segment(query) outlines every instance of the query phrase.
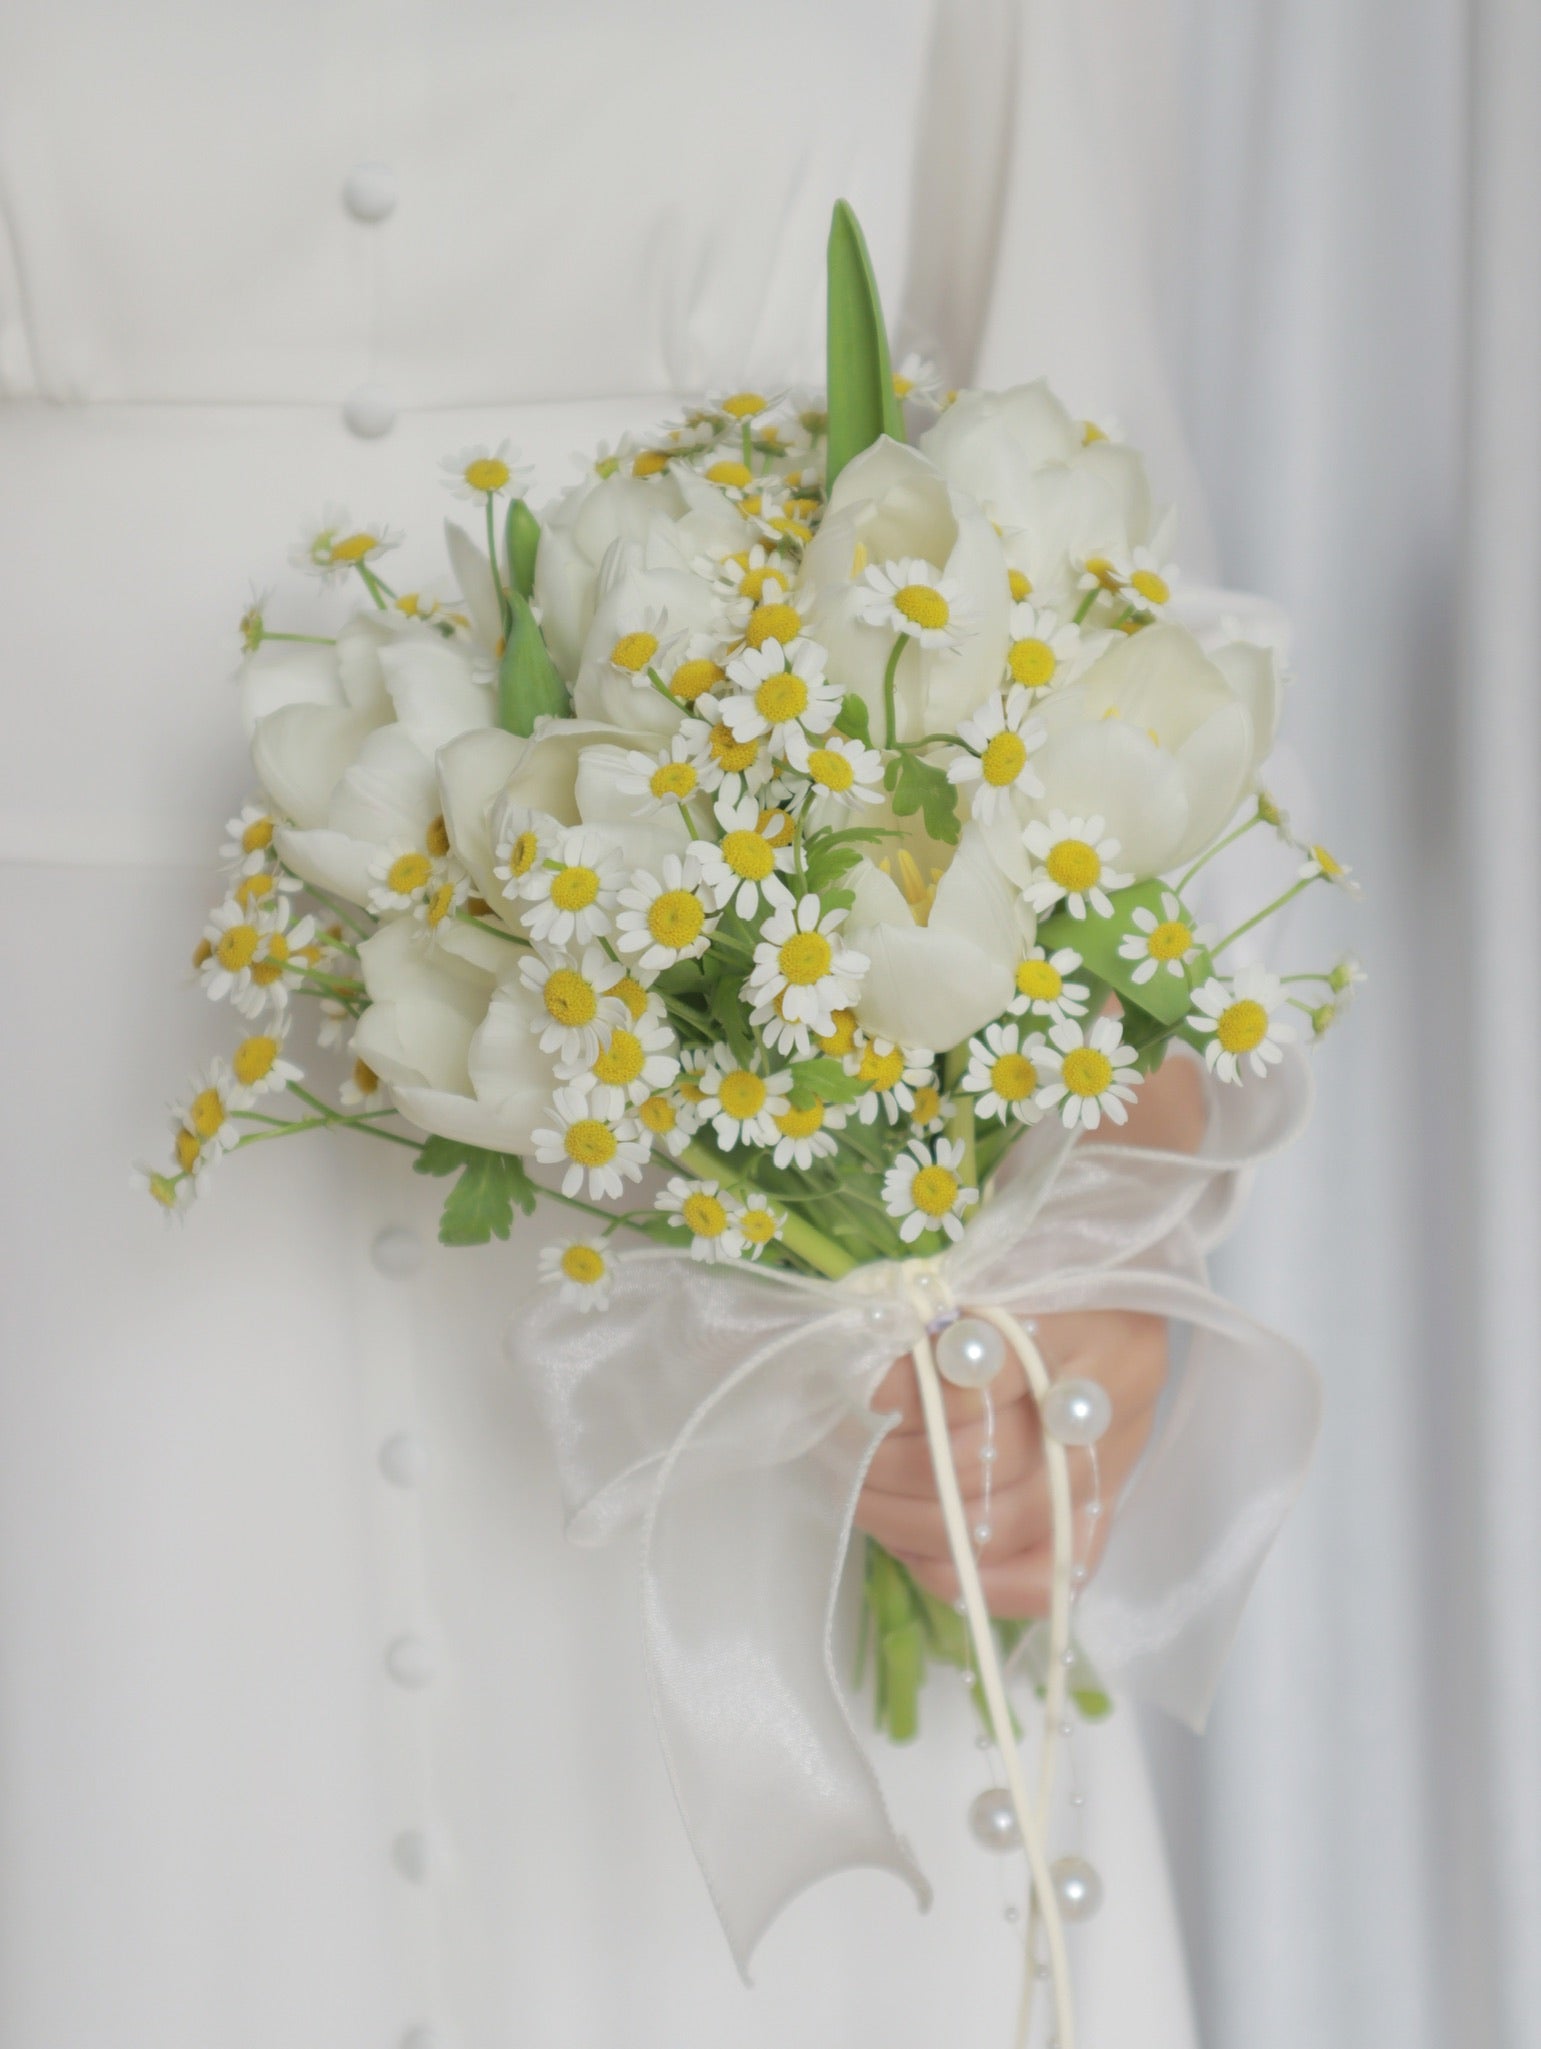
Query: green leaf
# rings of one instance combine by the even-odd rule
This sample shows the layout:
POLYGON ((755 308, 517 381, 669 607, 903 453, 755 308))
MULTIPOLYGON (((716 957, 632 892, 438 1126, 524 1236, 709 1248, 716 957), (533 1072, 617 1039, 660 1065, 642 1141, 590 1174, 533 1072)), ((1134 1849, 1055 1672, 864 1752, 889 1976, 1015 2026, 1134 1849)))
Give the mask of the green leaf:
POLYGON ((957 812, 957 791, 944 770, 907 751, 892 757, 885 771, 885 779, 892 793, 892 809, 897 816, 909 816, 918 810, 923 813, 926 832, 935 840, 949 844, 957 843, 961 827, 957 812))
POLYGON ((845 736, 856 740, 865 745, 871 745, 870 726, 870 711, 865 699, 856 693, 847 693, 843 698, 840 712, 835 721, 835 729, 845 736))
POLYGON ((837 201, 832 216, 827 259, 827 367, 828 405, 827 488, 832 488, 843 466, 884 434, 904 441, 902 413, 895 393, 888 343, 876 283, 862 230, 848 202, 837 201))
POLYGON ((503 729, 522 737, 529 737, 539 716, 565 716, 570 710, 568 691, 550 655, 526 597, 516 589, 509 594, 512 620, 498 674, 498 723, 503 729))
POLYGON ((505 526, 505 546, 511 587, 527 600, 532 596, 536 557, 541 535, 539 522, 523 498, 516 498, 510 503, 505 526))
MULTIPOLYGON (((1155 878, 1112 893, 1113 916, 1102 918, 1091 915, 1079 920, 1062 910, 1038 926, 1038 942, 1050 951, 1068 945, 1080 955, 1088 970, 1112 987, 1126 1007, 1133 1006, 1165 1026, 1179 1023, 1190 1007, 1190 975, 1173 976, 1163 966, 1145 982, 1135 983, 1133 976, 1141 961, 1120 957, 1120 941, 1135 930, 1132 913, 1141 908, 1151 911, 1159 922, 1164 916, 1162 898, 1171 887, 1155 878)), ((1201 981, 1208 972, 1207 956, 1195 962, 1194 978, 1201 981)), ((1191 925, 1195 921, 1184 908, 1179 915, 1191 925)))
POLYGON ((808 1109, 816 1099, 828 1104, 844 1104, 852 1102, 865 1092, 865 1084, 847 1073, 840 1061, 830 1056, 820 1056, 794 1063, 789 1070, 793 1081, 792 1102, 796 1109, 808 1109))
POLYGON ((433 1135, 426 1140, 414 1164, 415 1172, 436 1177, 460 1176, 446 1197, 439 1228, 440 1242, 454 1246, 484 1244, 493 1236, 506 1240, 510 1234, 514 1205, 527 1215, 533 1213, 539 1193, 519 1157, 471 1146, 433 1135))

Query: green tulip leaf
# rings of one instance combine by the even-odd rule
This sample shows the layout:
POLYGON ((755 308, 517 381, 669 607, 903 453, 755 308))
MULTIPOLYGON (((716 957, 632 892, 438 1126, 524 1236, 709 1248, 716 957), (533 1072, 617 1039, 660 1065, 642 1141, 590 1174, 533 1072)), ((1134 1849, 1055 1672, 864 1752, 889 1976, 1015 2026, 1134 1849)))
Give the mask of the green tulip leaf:
POLYGON ((529 737, 539 716, 566 716, 570 708, 568 690, 554 664, 526 597, 516 587, 509 595, 511 622, 498 672, 498 723, 503 729, 522 737, 529 737))
POLYGON ((827 486, 832 488, 841 469, 883 434, 904 441, 903 415, 895 393, 888 342, 876 283, 862 230, 849 204, 842 200, 834 208, 828 244, 827 349, 828 417, 827 486))
MULTIPOLYGON (((1068 945, 1079 954, 1088 971, 1112 987, 1127 1009, 1132 1006, 1165 1027, 1179 1023, 1189 1011, 1191 991, 1208 973, 1207 956, 1200 956, 1189 971, 1174 976, 1163 963, 1151 977, 1136 983, 1135 972, 1142 964, 1141 958, 1125 958, 1120 951, 1121 942, 1132 933, 1144 937, 1133 921, 1135 910, 1148 910, 1160 922, 1165 916, 1162 900, 1171 887, 1157 878, 1111 893, 1112 915, 1103 919, 1090 912, 1081 920, 1062 910, 1039 924, 1037 938, 1049 952, 1068 945)), ((1185 908, 1178 915, 1191 926, 1195 922, 1185 908)))
POLYGON ((523 598, 528 599, 532 596, 536 557, 541 535, 540 523, 523 498, 517 498, 510 503, 505 526, 505 547, 511 587, 523 598))

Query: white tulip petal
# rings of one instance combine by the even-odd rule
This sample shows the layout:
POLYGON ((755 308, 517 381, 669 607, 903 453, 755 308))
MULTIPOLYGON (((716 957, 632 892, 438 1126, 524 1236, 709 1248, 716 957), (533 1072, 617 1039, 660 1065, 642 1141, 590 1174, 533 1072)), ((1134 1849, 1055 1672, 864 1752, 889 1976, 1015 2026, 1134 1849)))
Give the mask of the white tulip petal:
POLYGON ((475 681, 471 662, 462 650, 437 637, 413 636, 382 652, 380 662, 396 717, 427 756, 468 730, 492 726, 495 716, 495 697, 490 686, 475 681))
POLYGON ((1033 758, 1045 788, 1045 797, 1033 806, 1033 816, 1046 817, 1053 810, 1073 817, 1102 816, 1109 837, 1120 847, 1112 865, 1137 880, 1167 871, 1179 857, 1190 824, 1189 795, 1177 758, 1158 747, 1141 728, 1112 718, 1066 728, 1048 741, 1033 758))
POLYGON ((488 824, 489 809, 522 758, 530 742, 495 727, 467 731, 439 751, 436 761, 440 808, 453 847, 470 872, 482 897, 493 904, 499 901, 499 885, 493 871, 495 854, 488 824))
POLYGON ((341 707, 294 702, 259 720, 252 739, 252 760, 260 781, 278 810, 304 828, 329 824, 329 806, 333 791, 376 724, 371 718, 341 707))
POLYGON ((400 841, 421 845, 438 810, 438 787, 432 761, 399 725, 387 725, 371 733, 360 748, 357 759, 338 782, 329 807, 329 822, 334 829, 379 848, 400 841))
POLYGON ((366 906, 373 882, 368 869, 376 848, 342 833, 326 828, 299 830, 279 827, 273 840, 279 857, 298 877, 355 905, 366 906))
POLYGON ((500 648, 503 637, 502 613, 497 587, 488 558, 470 537, 453 521, 445 520, 445 540, 451 566, 478 640, 489 653, 500 648))
POLYGON ((243 661, 239 677, 240 711, 248 739, 260 720, 291 704, 307 704, 340 707, 347 705, 339 677, 335 652, 331 647, 269 643, 243 661))
MULTIPOLYGON (((488 1105, 467 1094, 412 1085, 392 1085, 391 1096, 401 1115, 416 1128, 452 1141, 494 1151, 521 1153, 529 1149, 534 1126, 520 1105, 488 1105)), ((549 1115, 549 1093, 544 1106, 549 1115)))

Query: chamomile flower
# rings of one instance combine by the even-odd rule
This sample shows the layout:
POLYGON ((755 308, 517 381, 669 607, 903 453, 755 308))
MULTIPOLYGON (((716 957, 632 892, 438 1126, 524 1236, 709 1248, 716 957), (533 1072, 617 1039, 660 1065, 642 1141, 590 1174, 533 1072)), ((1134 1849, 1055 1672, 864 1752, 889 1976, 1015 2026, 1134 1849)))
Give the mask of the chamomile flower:
POLYGON ((608 1307, 613 1280, 613 1271, 607 1241, 602 1237, 568 1240, 545 1246, 540 1253, 538 1272, 541 1283, 558 1286, 562 1302, 584 1313, 601 1311, 608 1307))
POLYGON ((165 1211, 168 1223, 180 1221, 197 1193, 196 1177, 189 1172, 168 1173, 139 1163, 130 1174, 130 1186, 135 1192, 146 1194, 165 1211))
POLYGON ((1104 1117, 1119 1125, 1127 1121, 1126 1104, 1134 1100, 1138 1076, 1129 1073, 1139 1056, 1123 1042, 1121 1022, 1105 1015, 1094 1020, 1088 1033, 1078 1021, 1066 1019, 1050 1028, 1049 1045, 1040 1054, 1046 1080, 1039 1099, 1044 1110, 1057 1108, 1066 1128, 1097 1129, 1104 1117))
POLYGON ((814 1035, 807 1023, 787 1019, 783 1012, 781 994, 753 1006, 749 1015, 750 1027, 759 1034, 769 1049, 785 1058, 802 1059, 809 1057, 813 1051, 814 1035))
POLYGON ((835 1009, 855 1006, 861 982, 871 964, 867 956, 845 945, 840 930, 847 914, 844 908, 825 911, 817 894, 808 893, 795 904, 778 907, 763 924, 745 994, 753 1004, 779 999, 782 1016, 790 1023, 805 1023, 818 1032, 830 1029, 835 1009))
POLYGON ((789 1109, 792 1079, 784 1070, 763 1075, 739 1064, 729 1049, 718 1046, 700 1075, 702 1119, 711 1123, 720 1145, 730 1149, 739 1143, 768 1147, 775 1144, 777 1134, 774 1119, 789 1109))
POLYGON ((766 826, 779 827, 781 813, 763 812, 755 796, 719 797, 714 811, 723 832, 720 842, 698 844, 697 851, 703 884, 719 912, 731 904, 741 918, 753 918, 762 901, 768 905, 791 903, 791 892, 780 877, 793 869, 793 848, 789 841, 778 842, 767 835, 766 826))
POLYGON ((946 386, 938 366, 933 361, 913 351, 905 356, 892 372, 894 396, 902 402, 925 404, 939 409, 946 386))
POLYGON ((785 1222, 785 1214, 774 1207, 767 1198, 752 1193, 732 1210, 730 1220, 733 1228, 743 1240, 747 1256, 752 1259, 758 1259, 768 1244, 780 1238, 785 1222))
POLYGON ((508 491, 521 496, 529 481, 529 471, 521 467, 509 441, 505 439, 495 447, 484 444, 472 444, 443 459, 441 463, 447 487, 454 496, 473 502, 488 500, 508 491))
POLYGON ((1089 1000, 1089 985, 1068 980, 1082 965, 1081 956, 1069 947, 1060 948, 1050 954, 1044 946, 1033 946, 1019 962, 1015 974, 1016 993, 1007 1007, 1010 1014, 1018 1016, 1041 1016, 1058 1023, 1062 1018, 1083 1016, 1089 1000))
POLYGON ((624 973, 596 944, 587 947, 576 957, 544 944, 538 944, 519 958, 520 980, 540 1001, 541 1013, 532 1023, 542 1049, 573 1069, 590 1067, 616 1027, 627 1023, 632 1013, 614 989, 624 973))
POLYGON ((339 1096, 344 1106, 355 1111, 367 1111, 386 1107, 388 1100, 386 1088, 380 1076, 363 1059, 355 1059, 351 1071, 340 1087, 339 1096))
POLYGON ((608 657, 609 666, 630 679, 638 688, 653 688, 649 670, 657 667, 660 659, 667 659, 673 644, 668 636, 667 614, 659 608, 647 608, 613 642, 608 657))
POLYGON ((777 1135, 773 1153, 773 1165, 780 1169, 792 1166, 806 1172, 817 1159, 832 1156, 838 1149, 837 1132, 844 1127, 847 1113, 843 1106, 827 1104, 816 1099, 804 1109, 790 1105, 772 1116, 777 1135))
POLYGON ((771 640, 776 640, 784 647, 790 647, 803 634, 803 620, 798 605, 789 597, 778 597, 760 601, 755 604, 742 630, 744 643, 750 648, 759 649, 771 640))
POLYGON ((651 1096, 669 1088, 679 1073, 676 1039, 671 1029, 657 1017, 646 1016, 615 1028, 592 1062, 565 1077, 589 1098, 597 1114, 613 1118, 629 1113, 651 1096))
POLYGON ((897 1046, 893 1041, 880 1037, 859 1041, 843 1061, 846 1072, 865 1085, 865 1092, 857 1101, 854 1111, 860 1124, 874 1124, 881 1113, 891 1125, 898 1122, 901 1115, 913 1115, 917 1100, 917 1091, 935 1082, 934 1056, 929 1049, 897 1046))
POLYGON ((1161 969, 1182 980, 1193 962, 1215 937, 1212 926, 1193 926, 1178 899, 1171 891, 1162 891, 1160 917, 1145 906, 1135 908, 1130 919, 1136 929, 1125 935, 1119 945, 1119 958, 1139 963, 1130 977, 1137 986, 1152 980, 1161 969))
POLYGON ((1010 617, 1010 639, 1005 662, 1008 681, 1034 693, 1045 692, 1067 681, 1073 672, 1081 646, 1081 628, 1070 622, 1061 623, 1055 611, 1024 601, 1014 603, 1010 617))
POLYGON ((747 648, 728 663, 728 678, 739 693, 723 699, 723 717, 739 742, 763 738, 775 758, 785 757, 792 733, 826 732, 840 708, 840 694, 826 678, 826 651, 815 642, 801 637, 786 646, 771 638, 757 648, 747 648))
POLYGON ((232 865, 235 873, 243 877, 253 875, 265 869, 273 858, 272 847, 275 831, 279 821, 267 806, 250 801, 225 826, 226 838, 220 849, 222 858, 232 865))
POLYGON ((696 765, 702 789, 710 791, 725 790, 732 795, 759 789, 772 777, 774 766, 768 745, 757 736, 741 741, 723 715, 723 705, 716 697, 708 695, 696 700, 695 716, 684 721, 678 731, 688 750, 688 758, 696 765))
POLYGON ((812 783, 809 819, 817 827, 834 814, 882 802, 883 757, 878 750, 832 730, 815 744, 804 730, 788 734, 786 760, 812 783))
POLYGON ((1142 546, 1135 548, 1128 563, 1120 562, 1115 566, 1127 598, 1149 612, 1160 614, 1171 601, 1179 576, 1176 566, 1162 562, 1150 548, 1142 546))
POLYGON ((367 907, 377 915, 412 910, 445 880, 450 843, 442 815, 430 821, 420 844, 400 838, 377 850, 371 858, 368 871, 371 881, 367 907))
POLYGON ((742 460, 742 451, 730 443, 706 449, 694 465, 698 474, 722 491, 729 500, 741 506, 746 499, 759 496, 759 483, 752 469, 742 460))
POLYGON ((1255 963, 1242 967, 1232 978, 1211 977, 1193 995, 1194 1008, 1185 1022, 1192 1031, 1209 1037, 1204 1052, 1207 1066, 1224 1082, 1241 1082, 1243 1062, 1261 1079, 1269 1067, 1283 1059, 1282 1046, 1296 1037, 1293 1022, 1283 1015, 1287 999, 1280 979, 1255 963))
POLYGON ((497 836, 494 849, 494 874, 504 886, 503 893, 510 902, 519 900, 523 881, 543 863, 561 828, 550 815, 522 806, 508 806, 495 821, 497 836))
POLYGON ((641 970, 651 974, 706 953, 718 919, 703 880, 700 860, 693 845, 682 855, 666 854, 661 861, 662 875, 636 869, 628 885, 619 891, 615 943, 622 954, 637 956, 641 970))
POLYGON ((378 560, 382 555, 400 544, 401 535, 384 526, 355 527, 344 507, 327 506, 318 522, 308 526, 290 553, 290 565, 318 576, 327 583, 378 560))
POLYGON ((689 1232, 691 1257, 709 1263, 740 1257, 745 1249, 745 1239, 737 1227, 726 1196, 717 1182, 692 1180, 675 1175, 655 1199, 655 1207, 689 1232))
POLYGON ((1110 866, 1120 849, 1118 840, 1106 835, 1103 818, 1070 818, 1060 811, 1052 811, 1047 821, 1032 820, 1023 832, 1023 844, 1036 863, 1025 892, 1028 905, 1041 917, 1062 901, 1073 918, 1086 919, 1089 909, 1101 918, 1113 914, 1108 892, 1126 886, 1132 878, 1110 866))
POLYGON ((914 1102, 911 1117, 912 1130, 919 1136, 931 1136, 943 1129, 951 1112, 951 1103, 942 1093, 934 1081, 927 1081, 914 1088, 913 1094, 914 1102))
POLYGON ((1302 848, 1308 857, 1298 870, 1298 878, 1303 881, 1322 877, 1352 897, 1359 898, 1363 893, 1358 883, 1354 881, 1352 869, 1340 861, 1322 844, 1309 844, 1302 848))
POLYGON ((1042 1115, 1043 1106, 1037 1097, 1045 1082, 1044 1063, 1045 1042, 1042 1033, 1024 1033, 1022 1025, 996 1021, 969 1042, 969 1063, 962 1081, 963 1089, 978 1098, 977 1109, 982 1117, 1031 1124, 1042 1115))
POLYGON ((276 1027, 273 1031, 252 1033, 239 1042, 230 1059, 231 1088, 230 1099, 236 1107, 245 1107, 263 1095, 281 1090, 303 1079, 303 1070, 285 1057, 285 1035, 276 1027))
POLYGON ((698 632, 672 641, 654 662, 653 667, 671 695, 685 708, 694 707, 699 699, 721 690, 726 678, 726 670, 720 658, 724 651, 721 641, 712 635, 698 632))
POLYGON ((616 776, 616 786, 619 791, 638 800, 639 815, 650 815, 685 804, 700 788, 700 772, 692 758, 691 741, 677 732, 663 751, 657 754, 628 750, 622 767, 616 776))
POLYGON ((413 903, 411 916, 431 934, 436 934, 471 897, 471 878, 457 860, 449 860, 439 866, 430 884, 413 903))
POLYGON ((316 929, 314 917, 308 915, 290 927, 291 905, 286 897, 274 896, 249 909, 233 898, 217 909, 203 935, 212 949, 199 970, 207 993, 216 1000, 227 996, 240 1013, 253 1018, 267 1007, 280 1012, 288 1005, 289 983, 309 965, 304 950, 313 947, 316 929))
POLYGON ((197 1158, 183 1158, 190 1150, 178 1143, 178 1161, 185 1171, 196 1171, 239 1143, 240 1131, 233 1119, 241 1092, 225 1062, 215 1059, 195 1073, 185 1093, 172 1104, 172 1112, 182 1130, 196 1142, 197 1158))
POLYGON ((270 867, 260 867, 249 872, 239 875, 233 884, 231 894, 235 901, 248 908, 283 895, 296 895, 303 886, 299 879, 270 867))
POLYGON ((904 558, 867 567, 857 588, 857 612, 865 623, 910 637, 927 650, 958 647, 975 626, 960 582, 922 559, 904 558))
POLYGON ((722 414, 738 425, 755 421, 778 404, 782 393, 768 395, 752 390, 737 390, 726 393, 713 393, 707 400, 708 407, 714 412, 722 414))
POLYGON ((597 1116, 587 1098, 575 1087, 558 1088, 552 1103, 553 1125, 533 1131, 536 1160, 542 1165, 566 1164, 560 1190, 566 1197, 578 1196, 586 1184, 588 1200, 620 1199, 626 1182, 639 1180, 650 1148, 638 1124, 630 1117, 608 1118, 597 1116))
POLYGON ((734 624, 742 627, 756 604, 784 597, 791 586, 792 572, 784 557, 756 541, 750 548, 731 552, 705 565, 724 601, 741 609, 742 617, 735 617, 734 624))
POLYGON ((675 1158, 683 1151, 699 1128, 701 1120, 700 1106, 677 1089, 664 1091, 645 1097, 636 1107, 637 1120, 650 1137, 655 1147, 660 1146, 675 1158))
POLYGON ((885 1174, 881 1193, 888 1215, 900 1221, 900 1238, 908 1245, 925 1233, 942 1230, 952 1241, 962 1237, 964 1212, 977 1200, 978 1191, 962 1181, 963 1142, 940 1138, 928 1144, 918 1139, 911 1139, 885 1174))
POLYGON ((972 715, 960 723, 958 737, 972 751, 961 753, 948 769, 948 780, 964 790, 972 786, 971 811, 975 818, 986 822, 1009 808, 1013 794, 1030 799, 1043 795, 1043 783, 1032 766, 1031 755, 1048 737, 1044 721, 1032 715, 1032 696, 1028 689, 1014 684, 1008 692, 992 692, 972 715))
POLYGON ((620 849, 610 836, 596 827, 581 825, 564 829, 555 836, 544 859, 527 869, 514 886, 524 909, 524 924, 532 938, 561 946, 584 943, 609 935, 624 871, 620 849))
POLYGON ((351 1033, 353 1017, 347 1006, 335 998, 321 997, 318 1004, 319 1018, 317 1030, 317 1044, 323 1050, 336 1050, 341 1048, 351 1033))

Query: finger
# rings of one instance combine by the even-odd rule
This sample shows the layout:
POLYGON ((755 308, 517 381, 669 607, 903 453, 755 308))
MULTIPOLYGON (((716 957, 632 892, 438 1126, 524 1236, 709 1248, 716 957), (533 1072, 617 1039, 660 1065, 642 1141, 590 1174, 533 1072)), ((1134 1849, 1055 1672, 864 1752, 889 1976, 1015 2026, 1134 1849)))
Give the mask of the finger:
MULTIPOLYGON (((1012 1485, 1036 1465, 1041 1457, 1040 1428, 1035 1408, 1024 1401, 997 1413, 992 1431, 981 1416, 950 1429, 949 1437, 953 1458, 965 1498, 984 1491, 985 1462, 982 1455, 992 1442, 995 1451, 993 1484, 1012 1485)), ((936 1495, 935 1475, 929 1440, 924 1433, 895 1431, 882 1441, 869 1466, 867 1484, 878 1491, 934 1500, 936 1495)))
MULTIPOLYGON (((875 1414, 899 1414, 900 1420, 893 1434, 923 1434, 926 1427, 915 1366, 908 1354, 890 1369, 869 1404, 875 1414)), ((980 1391, 955 1387, 944 1381, 941 1389, 948 1428, 978 1421, 984 1412, 980 1391)), ((998 1413, 1031 1398, 1021 1373, 1002 1373, 990 1390, 998 1413)))
MULTIPOLYGON (((996 1564, 981 1567, 981 1588, 991 1615, 1001 1619, 1026 1619, 1046 1616, 1050 1612, 1053 1576, 1052 1545, 1045 1543, 996 1564)), ((950 1561, 896 1554, 921 1586, 937 1598, 952 1604, 959 1596, 959 1582, 950 1561)), ((1099 1565, 1107 1539, 1108 1517, 1089 1518, 1083 1508, 1076 1517, 1073 1558, 1091 1576, 1099 1565)))

